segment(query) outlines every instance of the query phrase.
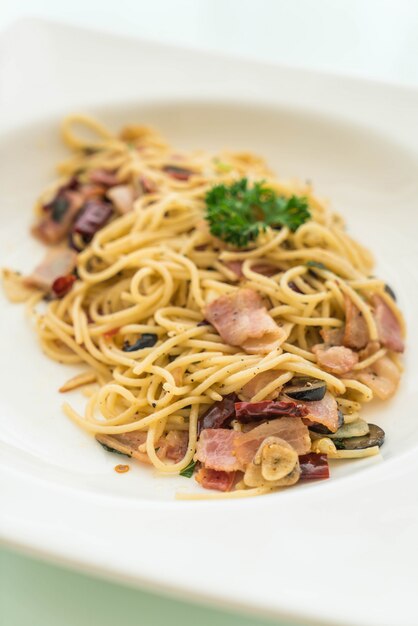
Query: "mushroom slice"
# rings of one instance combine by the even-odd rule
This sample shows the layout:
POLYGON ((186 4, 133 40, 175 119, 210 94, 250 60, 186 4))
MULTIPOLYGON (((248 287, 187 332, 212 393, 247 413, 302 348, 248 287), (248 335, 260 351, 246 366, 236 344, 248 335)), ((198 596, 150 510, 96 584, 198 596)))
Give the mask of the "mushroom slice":
POLYGON ((362 437, 369 434, 369 424, 361 419, 359 419, 349 424, 344 424, 334 433, 326 435, 329 439, 338 439, 353 438, 362 437))
POLYGON ((253 459, 247 467, 244 476, 244 483, 249 487, 267 486, 272 487, 286 486, 295 484, 300 479, 300 469, 298 455, 295 449, 288 442, 278 437, 272 436, 266 438, 259 447, 253 459))

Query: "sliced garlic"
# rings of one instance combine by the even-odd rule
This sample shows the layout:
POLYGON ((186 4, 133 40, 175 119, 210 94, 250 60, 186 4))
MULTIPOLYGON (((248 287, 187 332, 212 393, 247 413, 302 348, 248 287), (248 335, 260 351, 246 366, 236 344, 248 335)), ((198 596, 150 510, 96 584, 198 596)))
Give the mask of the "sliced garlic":
POLYGON ((260 446, 252 461, 248 466, 244 475, 244 483, 249 487, 253 487, 266 486, 275 487, 291 485, 297 482, 300 476, 300 469, 297 451, 286 441, 277 437, 272 436, 265 439, 260 446))

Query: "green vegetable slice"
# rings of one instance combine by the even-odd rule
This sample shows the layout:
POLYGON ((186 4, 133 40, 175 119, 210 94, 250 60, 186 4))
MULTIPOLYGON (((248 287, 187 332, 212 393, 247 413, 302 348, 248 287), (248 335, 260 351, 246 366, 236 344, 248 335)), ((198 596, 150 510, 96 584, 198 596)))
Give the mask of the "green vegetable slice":
POLYGON ((192 477, 192 476, 194 473, 196 462, 192 461, 180 472, 180 475, 188 478, 192 477))

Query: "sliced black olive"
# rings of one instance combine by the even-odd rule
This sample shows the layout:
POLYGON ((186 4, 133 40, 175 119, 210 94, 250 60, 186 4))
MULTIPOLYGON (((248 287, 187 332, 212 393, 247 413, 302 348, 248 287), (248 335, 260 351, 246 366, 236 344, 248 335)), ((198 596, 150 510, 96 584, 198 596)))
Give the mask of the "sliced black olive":
POLYGON ((387 284, 385 284, 384 290, 396 303, 397 299, 396 295, 395 293, 391 287, 387 284))
POLYGON ((68 209, 70 204, 68 199, 63 195, 58 195, 53 201, 50 205, 51 211, 51 216, 53 221, 57 222, 61 222, 68 209))
POLYGON ((96 439, 101 446, 107 451, 110 452, 124 456, 130 457, 130 455, 122 452, 109 446, 98 439, 96 439))
MULTIPOLYGON (((317 433, 327 435, 333 434, 333 432, 324 425, 322 424, 317 424, 313 425, 309 425, 309 429, 314 432, 317 433)), ((338 426, 337 430, 343 425, 344 421, 344 417, 343 413, 339 410, 338 411, 338 426)))
POLYGON ((177 180, 186 181, 192 176, 195 172, 187 168, 180 167, 175 165, 165 165, 163 168, 164 171, 177 180))
POLYGON ((323 399, 327 390, 327 386, 325 382, 318 379, 306 377, 301 377, 297 378, 293 378, 283 391, 291 398, 303 401, 319 401, 323 399))
POLYGON ((153 333, 144 333, 139 338, 133 345, 129 344, 129 342, 125 342, 122 348, 123 352, 133 352, 137 350, 152 347, 156 344, 158 340, 158 336, 153 333))
POLYGON ((337 449, 353 450, 369 448, 375 446, 382 446, 385 439, 385 432, 379 427, 373 424, 369 424, 369 434, 359 437, 354 437, 342 439, 332 439, 337 449))

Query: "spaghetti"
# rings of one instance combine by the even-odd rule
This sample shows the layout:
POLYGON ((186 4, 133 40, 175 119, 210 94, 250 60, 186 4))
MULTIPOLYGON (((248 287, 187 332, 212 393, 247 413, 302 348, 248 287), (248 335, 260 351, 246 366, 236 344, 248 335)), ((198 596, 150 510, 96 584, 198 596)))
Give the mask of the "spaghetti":
MULTIPOLYGON (((231 396, 236 404, 259 404, 275 411, 280 402, 299 406, 297 416, 238 420, 235 413, 218 429, 242 437, 273 422, 293 420, 309 431, 309 454, 338 458, 347 438, 338 436, 339 430, 353 425, 351 437, 359 437, 361 406, 376 396, 387 398, 395 391, 401 373, 397 353, 403 350, 404 319, 384 282, 370 275, 374 264, 371 253, 347 234, 342 218, 315 196, 310 184, 278 181, 260 158, 248 153, 223 152, 215 156, 200 151, 189 154, 175 152, 154 130, 134 125, 115 135, 93 119, 73 115, 63 122, 63 139, 74 155, 58 168, 62 178, 43 194, 36 205, 38 223, 52 218, 44 212, 56 209, 58 196, 67 200, 65 211, 70 212, 72 201, 78 207, 66 224, 65 238, 73 227, 71 245, 77 249, 75 280, 41 309, 45 289, 31 292, 29 304, 44 353, 60 363, 82 363, 89 368, 63 388, 63 392, 89 383, 90 396, 83 416, 66 403, 63 411, 81 427, 94 434, 109 448, 127 453, 166 473, 182 473, 198 461, 201 484, 224 490, 224 474, 235 473, 226 489, 240 496, 267 492, 283 483, 283 477, 267 471, 268 455, 259 452, 268 438, 257 439, 252 461, 231 470, 210 459, 203 441, 215 428, 201 430, 202 416, 231 396), (242 250, 213 236, 205 219, 205 196, 215 186, 229 186, 244 177, 252 185, 261 180, 279 197, 305 197, 311 217, 296 229, 267 227, 242 250), (279 331, 273 349, 249 349, 225 340, 222 324, 210 315, 214 303, 226 303, 222 315, 226 316, 238 293, 243 299, 242 311, 250 292, 262 300, 263 313, 279 331), (339 421, 333 425, 317 417, 312 407, 325 401, 297 400, 290 387, 307 380, 330 397, 339 421), (79 226, 88 203, 107 205, 109 214, 92 238, 79 226), (75 203, 76 193, 82 196, 81 208, 75 203), (262 477, 255 460, 260 453, 262 477), (254 478, 248 478, 251 462, 254 478)), ((283 461, 287 436, 274 434, 268 444, 283 461)), ((376 445, 365 445, 350 456, 376 454, 376 445)), ((304 467, 300 450, 291 469, 304 467)), ((22 279, 15 279, 16 288, 22 289, 22 279)))

